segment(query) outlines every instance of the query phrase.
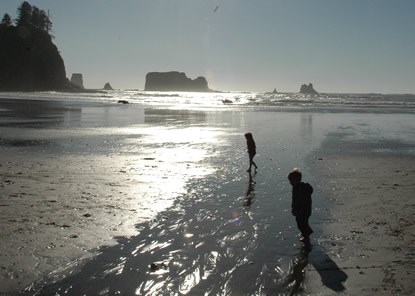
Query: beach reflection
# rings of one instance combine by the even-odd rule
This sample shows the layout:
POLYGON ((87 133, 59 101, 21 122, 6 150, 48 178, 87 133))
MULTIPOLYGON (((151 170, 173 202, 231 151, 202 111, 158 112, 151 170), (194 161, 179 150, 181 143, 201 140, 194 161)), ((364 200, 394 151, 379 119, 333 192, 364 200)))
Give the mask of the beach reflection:
POLYGON ((180 110, 168 109, 146 108, 144 112, 145 112, 145 123, 153 124, 168 125, 172 124, 176 125, 194 125, 206 122, 207 117, 206 112, 193 110, 180 110))
POLYGON ((306 273, 306 268, 309 263, 309 250, 303 247, 301 247, 297 255, 293 260, 288 272, 288 276, 286 278, 285 286, 288 287, 290 292, 289 295, 294 295, 304 289, 303 285, 306 273))
MULTIPOLYGON (((291 271, 291 258, 296 255, 296 247, 292 242, 295 236, 289 211, 289 202, 286 176, 275 170, 276 166, 286 167, 284 160, 291 165, 303 139, 289 129, 300 121, 298 116, 265 113, 260 116, 262 132, 256 133, 261 149, 258 158, 261 164, 257 174, 245 173, 246 155, 243 133, 228 122, 252 124, 258 120, 257 114, 241 114, 239 119, 236 113, 205 113, 197 111, 148 110, 136 123, 128 125, 82 129, 76 131, 79 142, 69 156, 65 167, 60 166, 56 171, 65 173, 66 188, 70 188, 70 197, 80 192, 89 199, 79 207, 89 210, 80 214, 93 214, 95 225, 88 224, 88 231, 80 229, 92 240, 104 236, 117 235, 116 244, 100 248, 98 255, 91 260, 78 263, 80 267, 64 271, 64 279, 60 273, 28 292, 39 291, 38 295, 64 294, 69 295, 167 295, 171 294, 212 295, 229 294, 270 295, 286 291, 285 280, 291 271), (278 162, 264 155, 274 155, 275 137, 283 137, 278 141, 286 146, 286 150, 278 148, 278 162), (111 232, 115 224, 119 232, 111 232), (284 153, 292 157, 284 159, 284 153)), ((76 215, 71 230, 75 229, 76 215)), ((62 157, 56 160, 57 168, 62 157)))
POLYGON ((175 199, 180 195, 186 193, 186 185, 190 178, 199 178, 212 173, 214 168, 203 159, 215 156, 214 146, 218 145, 221 131, 206 128, 192 127, 183 128, 173 127, 152 127, 144 129, 139 127, 137 130, 132 129, 131 133, 137 133, 145 136, 138 139, 130 139, 128 142, 128 147, 146 147, 143 149, 138 149, 137 153, 141 156, 132 163, 129 168, 134 174, 129 176, 136 178, 136 186, 130 187, 130 194, 141 199, 145 196, 149 196, 146 206, 151 213, 155 214, 173 205, 175 199))
POLYGON ((309 113, 305 113, 307 114, 301 114, 300 134, 300 136, 304 142, 308 145, 311 145, 313 140, 313 114, 309 113))
MULTIPOLYGON (((255 186, 256 182, 254 181, 253 176, 251 172, 249 172, 248 185, 245 195, 245 199, 243 205, 246 206, 251 206, 254 201, 255 195, 255 186)), ((256 173, 256 171, 254 174, 255 177, 256 173)))
MULTIPOLYGON (((327 125, 355 121, 356 115, 322 114, 271 112, 206 112, 182 110, 145 109, 130 105, 83 107, 78 117, 76 109, 62 122, 61 110, 48 115, 59 117, 56 126, 30 124, 26 126, 23 117, 2 130, 3 156, 10 161, 3 165, 4 189, 8 189, 9 199, 18 205, 12 213, 20 217, 2 218, 6 222, 12 219, 11 235, 4 240, 9 250, 18 248, 11 239, 18 234, 14 229, 26 226, 22 248, 10 262, 12 267, 24 255, 35 267, 25 272, 43 276, 52 268, 60 268, 45 283, 29 288, 27 294, 48 295, 225 295, 287 295, 287 287, 301 292, 301 286, 308 281, 303 272, 313 271, 325 286, 336 292, 342 292, 347 277, 326 253, 313 250, 307 257, 299 251, 294 222, 290 212, 290 189, 285 173, 294 166, 305 167, 303 157, 321 144, 327 125), (252 130, 258 143, 258 175, 250 175, 245 172, 247 158, 243 132, 252 130), (96 256, 88 261, 79 261, 85 254, 96 256), (67 263, 78 266, 66 270, 67 263)), ((336 151, 354 142, 346 138, 340 145, 338 136, 330 147, 336 151)), ((319 208, 324 200, 317 195, 314 205, 319 208)), ((382 115, 375 123, 383 123, 386 119, 382 115)), ((307 178, 313 178, 314 172, 307 172, 307 178)), ((9 203, 4 216, 14 204, 9 203)), ((413 119, 405 116, 404 123, 413 119)), ((376 130, 379 125, 371 124, 376 130)))
MULTIPOLYGON (((108 159, 102 167, 115 167, 119 173, 111 183, 116 184, 113 196, 120 192, 125 193, 118 203, 127 208, 134 209, 141 214, 146 213, 153 218, 148 222, 136 223, 136 235, 117 237, 117 245, 100 249, 101 253, 78 269, 62 280, 59 275, 39 290, 39 295, 57 294, 82 295, 118 294, 127 295, 168 295, 172 294, 211 295, 231 294, 239 295, 266 293, 270 291, 284 291, 282 284, 286 274, 281 274, 274 268, 281 258, 286 263, 293 252, 289 238, 294 234, 286 227, 289 216, 283 209, 287 207, 285 199, 279 200, 276 208, 275 197, 279 190, 286 191, 281 185, 276 192, 274 186, 275 182, 272 163, 264 159, 259 175, 248 175, 241 164, 247 162, 243 133, 220 124, 229 114, 213 113, 206 117, 199 112, 176 112, 159 110, 146 114, 145 125, 134 125, 123 128, 119 133, 123 134, 121 145, 114 148, 114 156, 110 163, 108 159), (218 124, 205 126, 207 120, 218 124), (151 114, 162 114, 164 121, 159 118, 151 114)), ((134 222, 135 214, 131 213, 121 217, 126 221, 134 222)), ((262 143, 266 143, 265 138, 269 139, 268 134, 259 135, 262 143)), ((281 265, 281 270, 287 271, 286 265, 281 265)), ((274 123, 275 116, 268 117, 274 123)))
POLYGON ((79 106, 70 106, 58 101, 44 101, 28 100, 30 101, 22 100, 18 101, 9 99, 0 99, 0 109, 2 109, 2 113, 0 119, 0 126, 13 127, 45 127, 64 126, 68 126, 74 122, 78 121, 79 122, 81 118, 82 108, 79 106))

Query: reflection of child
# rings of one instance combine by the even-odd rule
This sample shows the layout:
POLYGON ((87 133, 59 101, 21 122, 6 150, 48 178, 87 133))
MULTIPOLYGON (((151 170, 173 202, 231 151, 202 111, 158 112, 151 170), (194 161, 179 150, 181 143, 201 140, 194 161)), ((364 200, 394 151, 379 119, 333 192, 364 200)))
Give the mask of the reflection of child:
POLYGON ((296 218, 297 226, 300 231, 302 236, 300 240, 306 243, 309 243, 309 237, 313 231, 309 225, 309 218, 311 215, 311 207, 312 203, 311 194, 313 193, 313 189, 311 185, 307 183, 301 182, 302 177, 302 173, 296 168, 288 174, 288 178, 292 187, 292 213, 296 218))
POLYGON ((243 204, 244 206, 248 206, 252 205, 254 197, 255 197, 255 184, 256 184, 250 172, 249 174, 249 181, 247 190, 245 196, 246 197, 244 202, 243 204))
POLYGON ((256 170, 257 168, 257 166, 253 160, 253 159, 256 154, 256 147, 255 142, 253 138, 252 133, 248 132, 249 133, 245 133, 245 137, 247 142, 247 147, 249 158, 249 168, 247 171, 247 172, 251 172, 251 166, 254 165, 256 170))

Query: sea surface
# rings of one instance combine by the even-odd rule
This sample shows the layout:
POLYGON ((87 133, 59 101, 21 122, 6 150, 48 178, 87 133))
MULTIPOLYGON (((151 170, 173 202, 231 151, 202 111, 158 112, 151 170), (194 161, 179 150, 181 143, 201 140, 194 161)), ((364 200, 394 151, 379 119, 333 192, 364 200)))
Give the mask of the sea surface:
POLYGON ((116 102, 120 100, 125 100, 132 104, 137 104, 145 106, 168 106, 178 108, 194 109, 225 108, 249 108, 279 110, 290 111, 313 110, 333 112, 343 112, 347 111, 356 112, 394 112, 415 113, 415 94, 327 94, 311 95, 295 93, 252 93, 230 92, 224 93, 172 92, 148 92, 137 90, 114 90, 112 91, 101 91, 94 93, 64 93, 56 92, 18 93, 1 93, 0 97, 5 98, 18 98, 44 100, 56 99, 60 100, 85 101, 116 102))
MULTIPOLYGON (((40 171, 49 176, 63 173, 68 184, 86 183, 101 193, 82 192, 93 196, 94 211, 100 212, 100 203, 112 203, 114 208, 131 209, 114 218, 94 221, 96 225, 104 224, 107 230, 114 222, 122 230, 115 243, 104 248, 94 259, 79 265, 66 276, 47 277, 40 285, 31 285, 29 294, 35 291, 40 295, 102 295, 290 295, 301 291, 303 273, 297 269, 307 258, 311 262, 331 260, 324 247, 331 239, 322 236, 324 225, 330 222, 330 201, 318 190, 328 184, 313 172, 312 161, 325 161, 324 151, 320 149, 325 142, 342 140, 332 146, 338 153, 349 152, 347 143, 363 142, 365 151, 352 151, 358 153, 415 155, 415 95, 347 94, 327 94, 314 96, 295 94, 145 92, 137 90, 115 91, 83 94, 50 92, 32 93, 0 93, 0 152, 12 151, 25 159, 46 159, 50 165, 40 171), (291 188, 285 176, 294 167, 300 167, 305 180, 314 186, 312 226, 314 230, 312 252, 306 255, 300 242, 290 208, 291 188), (246 173, 248 162, 244 135, 248 131, 252 132, 256 141, 258 172, 246 173), (130 104, 119 104, 118 100, 125 100, 130 104), (72 165, 60 166, 63 160, 72 165)), ((89 236, 102 235, 97 229, 89 236)))

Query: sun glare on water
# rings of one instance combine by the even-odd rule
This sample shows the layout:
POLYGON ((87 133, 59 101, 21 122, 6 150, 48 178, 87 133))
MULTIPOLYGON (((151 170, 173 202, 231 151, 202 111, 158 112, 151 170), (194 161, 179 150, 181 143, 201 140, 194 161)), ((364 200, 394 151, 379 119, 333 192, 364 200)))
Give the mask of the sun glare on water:
POLYGON ((131 168, 136 174, 136 185, 131 187, 131 195, 139 197, 141 205, 145 204, 148 212, 154 215, 172 206, 177 197, 187 192, 186 184, 189 180, 202 177, 215 171, 210 162, 204 160, 209 157, 213 157, 215 153, 221 131, 200 127, 172 128, 155 127, 136 131, 141 134, 142 132, 146 133, 144 137, 136 140, 130 140, 137 142, 133 145, 140 147, 141 153, 137 151, 138 157, 131 168))

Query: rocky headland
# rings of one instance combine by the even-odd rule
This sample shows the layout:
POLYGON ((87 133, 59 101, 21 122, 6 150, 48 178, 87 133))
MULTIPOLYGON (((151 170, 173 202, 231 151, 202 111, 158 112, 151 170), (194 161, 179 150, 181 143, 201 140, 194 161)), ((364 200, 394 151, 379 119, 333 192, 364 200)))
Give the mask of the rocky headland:
POLYGON ((66 78, 66 74, 64 62, 55 44, 52 42, 53 38, 50 34, 52 24, 46 12, 24 1, 18 8, 18 14, 17 18, 13 20, 9 14, 4 14, 0 27, 0 91, 46 91, 50 90, 63 91, 80 91, 79 87, 71 82, 66 78))
POLYGON ((51 37, 48 33, 36 28, 25 26, 16 27, 14 26, 0 26, 0 63, 1 67, 0 76, 0 91, 31 91, 54 90, 60 90, 77 87, 71 85, 66 77, 64 62, 57 48, 53 43, 51 37))
POLYGON ((174 71, 169 72, 149 72, 146 76, 145 87, 145 91, 185 91, 206 92, 211 91, 208 86, 208 82, 205 78, 200 76, 193 80, 187 77, 185 73, 174 71))

